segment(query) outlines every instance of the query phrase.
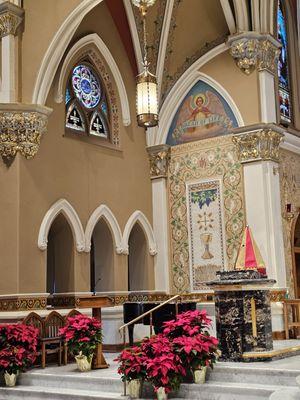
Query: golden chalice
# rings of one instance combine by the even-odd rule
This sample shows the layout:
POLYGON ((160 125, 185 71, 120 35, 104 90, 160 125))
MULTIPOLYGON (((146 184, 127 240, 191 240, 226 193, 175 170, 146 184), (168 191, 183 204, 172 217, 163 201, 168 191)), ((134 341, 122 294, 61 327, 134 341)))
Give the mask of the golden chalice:
POLYGON ((204 233, 200 235, 200 238, 204 246, 204 250, 205 248, 203 255, 201 256, 203 260, 204 259, 210 259, 214 257, 210 252, 209 249, 209 245, 212 240, 212 234, 210 233, 204 233))

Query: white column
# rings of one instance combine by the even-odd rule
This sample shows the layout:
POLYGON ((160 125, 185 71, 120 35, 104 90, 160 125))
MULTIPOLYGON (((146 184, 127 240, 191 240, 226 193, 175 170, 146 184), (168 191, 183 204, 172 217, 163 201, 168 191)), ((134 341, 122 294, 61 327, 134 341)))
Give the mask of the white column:
POLYGON ((244 188, 246 211, 246 221, 252 230, 255 239, 265 262, 268 277, 276 280, 276 287, 286 288, 286 275, 281 208, 280 186, 278 169, 279 155, 279 146, 283 138, 282 134, 277 126, 269 124, 258 130, 240 134, 234 136, 233 140, 237 147, 240 161, 243 165, 244 177, 244 188))
POLYGON ((261 122, 268 123, 276 123, 277 119, 277 103, 276 99, 277 97, 275 93, 275 82, 273 74, 266 70, 263 70, 258 73, 259 77, 259 90, 260 94, 261 116, 261 122))
POLYGON ((168 225, 168 212, 166 178, 152 179, 152 191, 153 213, 153 227, 157 245, 157 254, 155 258, 155 290, 164 291, 169 292, 169 248, 168 225))
POLYGON ((18 64, 17 53, 17 39, 14 35, 10 34, 2 38, 2 75, 1 80, 2 82, 0 96, 0 102, 7 103, 13 102, 17 102, 17 68, 18 64))
POLYGON ((17 0, 12 0, 14 1, 0 2, 0 27, 1 49, 2 71, 1 80, 0 103, 14 103, 18 101, 18 40, 19 42, 18 36, 19 28, 23 20, 24 10, 18 6, 20 2, 17 0))
POLYGON ((166 145, 155 145, 147 148, 150 162, 150 172, 152 183, 152 197, 153 219, 153 226, 154 234, 157 246, 157 254, 155 258, 155 290, 164 291, 169 292, 169 238, 168 215, 167 177, 170 152, 170 146, 166 145))
POLYGON ((278 168, 278 164, 272 161, 258 161, 244 164, 244 184, 247 222, 252 230, 254 238, 257 242, 266 265, 268 277, 277 280, 276 286, 281 288, 286 287, 285 265, 283 235, 283 230, 281 216, 280 191, 278 168))

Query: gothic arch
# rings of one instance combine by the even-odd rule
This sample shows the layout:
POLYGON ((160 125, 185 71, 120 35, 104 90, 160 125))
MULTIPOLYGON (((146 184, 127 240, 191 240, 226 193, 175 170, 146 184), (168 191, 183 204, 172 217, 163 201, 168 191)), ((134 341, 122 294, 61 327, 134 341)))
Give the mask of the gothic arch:
POLYGON ((88 220, 85 232, 85 252, 90 252, 91 248, 91 239, 95 228, 100 219, 104 218, 110 229, 114 240, 115 248, 117 254, 122 254, 123 249, 122 246, 122 235, 121 230, 117 221, 117 220, 111 210, 105 205, 101 205, 96 208, 88 220))
POLYGON ((85 16, 95 7, 104 0, 82 0, 80 4, 75 8, 65 20, 53 38, 45 54, 38 72, 34 88, 32 99, 32 104, 38 104, 45 105, 46 100, 52 83, 58 67, 73 35, 85 16))
POLYGON ((85 238, 83 228, 80 220, 75 210, 69 202, 65 199, 61 199, 52 205, 45 215, 41 224, 38 237, 38 247, 43 251, 47 249, 48 235, 51 226, 56 217, 61 213, 65 216, 70 225, 76 244, 77 252, 83 252, 85 248, 85 238))
POLYGON ((168 95, 164 102, 161 110, 160 123, 157 132, 154 136, 155 143, 147 144, 152 145, 164 144, 166 141, 170 126, 177 111, 182 101, 191 88, 200 80, 201 80, 210 85, 222 95, 230 107, 237 121, 239 126, 243 126, 244 122, 239 109, 230 95, 217 81, 205 74, 198 71, 200 67, 209 60, 203 60, 205 56, 213 52, 214 56, 210 55, 209 59, 212 58, 226 50, 226 45, 224 44, 217 47, 194 63, 181 77, 176 83, 168 95))
POLYGON ((139 223, 144 232, 146 236, 149 248, 149 253, 153 256, 157 254, 157 247, 152 227, 145 215, 141 211, 137 210, 130 216, 128 220, 124 229, 122 242, 123 244, 123 254, 129 254, 129 237, 132 229, 136 223, 139 223))
POLYGON ((64 98, 64 89, 67 78, 70 65, 74 60, 74 58, 82 53, 85 48, 91 45, 95 46, 107 64, 115 81, 120 100, 123 120, 123 124, 127 126, 131 124, 129 103, 124 83, 119 69, 110 51, 98 34, 94 33, 85 36, 75 43, 68 52, 64 60, 59 76, 57 91, 55 101, 61 103, 64 98))

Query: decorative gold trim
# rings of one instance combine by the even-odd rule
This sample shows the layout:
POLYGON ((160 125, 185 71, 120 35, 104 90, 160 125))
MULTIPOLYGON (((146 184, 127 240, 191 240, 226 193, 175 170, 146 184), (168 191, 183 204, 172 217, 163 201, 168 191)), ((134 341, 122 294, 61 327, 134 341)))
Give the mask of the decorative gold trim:
POLYGON ((254 161, 263 160, 261 161, 269 160, 279 162, 279 146, 283 139, 283 134, 270 129, 263 130, 239 134, 232 137, 233 142, 236 144, 238 152, 238 158, 241 163, 246 163, 254 161))
POLYGON ((2 104, 0 107, 0 154, 6 164, 10 165, 18 152, 27 159, 31 159, 37 154, 40 144, 41 137, 46 131, 48 116, 51 111, 48 107, 36 107, 33 105, 28 106, 12 104, 2 104))
POLYGON ((23 20, 24 10, 21 8, 9 2, 5 2, 0 5, 0 39, 8 35, 16 35, 17 31, 23 20))
POLYGON ((278 60, 280 52, 280 43, 271 36, 269 35, 264 35, 253 32, 246 32, 241 34, 231 36, 228 41, 230 48, 230 52, 235 61, 237 66, 247 75, 251 73, 257 68, 258 71, 266 70, 273 74, 276 74, 278 60))
POLYGON ((168 169, 170 158, 170 146, 168 145, 160 145, 156 146, 148 147, 147 150, 149 156, 150 168, 150 175, 151 179, 155 179, 163 177, 167 177, 168 169))
POLYGON ((266 351, 262 352, 251 352, 243 353, 242 357, 246 360, 259 358, 260 359, 267 359, 293 353, 298 352, 300 351, 300 344, 296 346, 288 347, 283 349, 266 351))
POLYGON ((24 311, 39 310, 46 309, 47 305, 47 296, 43 297, 29 297, 17 296, 15 297, 1 297, 0 300, 0 310, 1 312, 6 311, 10 312, 13 311, 24 311))

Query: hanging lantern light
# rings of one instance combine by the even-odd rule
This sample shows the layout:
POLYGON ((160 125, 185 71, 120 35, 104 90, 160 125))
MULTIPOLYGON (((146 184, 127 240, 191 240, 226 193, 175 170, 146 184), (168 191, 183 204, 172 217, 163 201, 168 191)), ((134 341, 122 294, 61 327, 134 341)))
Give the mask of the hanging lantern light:
POLYGON ((143 24, 143 39, 144 43, 143 66, 143 70, 137 77, 137 93, 136 97, 137 113, 137 121, 139 126, 146 128, 156 126, 158 125, 158 100, 157 81, 156 76, 149 71, 149 64, 147 58, 147 43, 146 20, 147 9, 155 3, 155 0, 132 0, 133 4, 138 7, 141 13, 143 24))

